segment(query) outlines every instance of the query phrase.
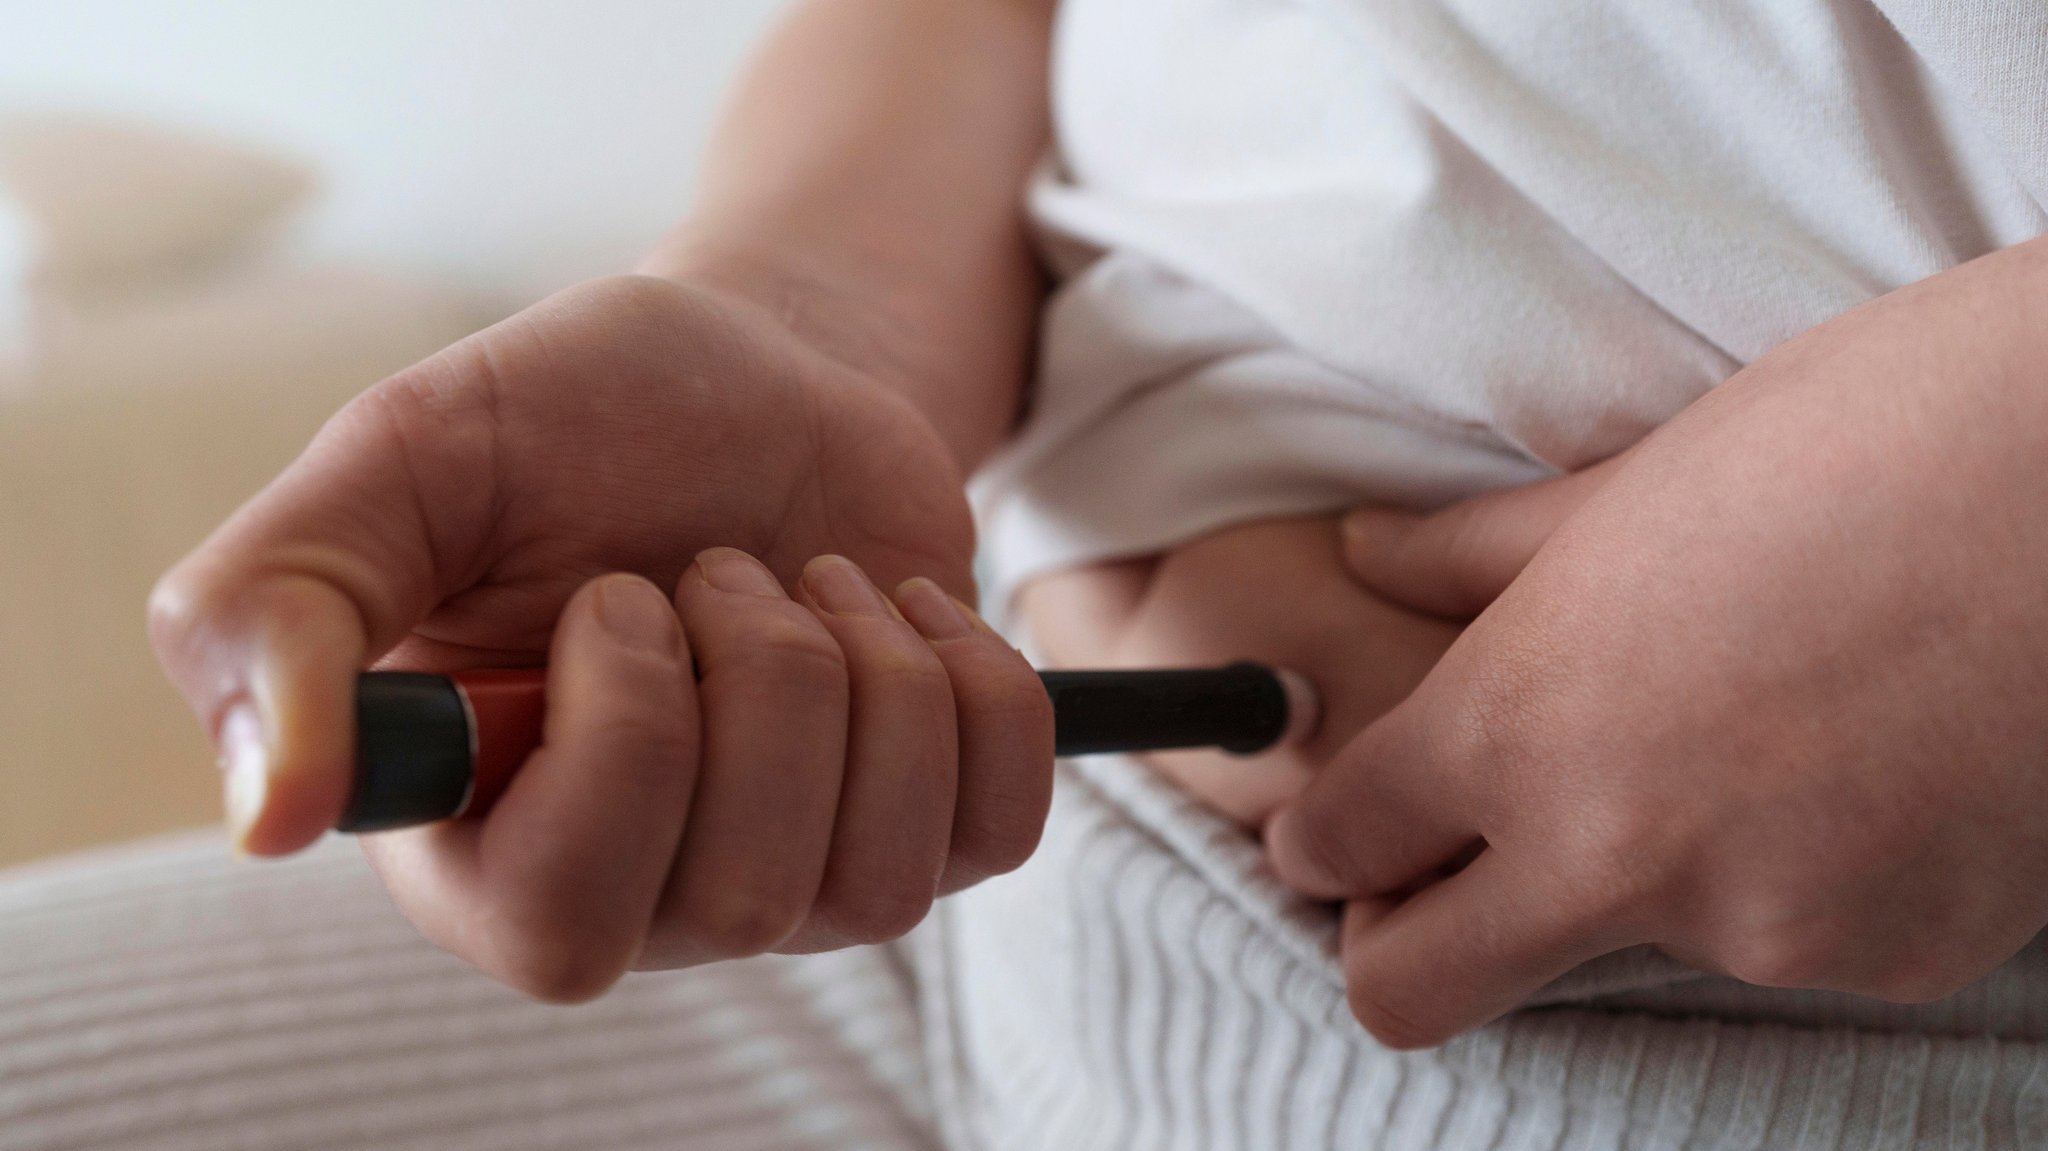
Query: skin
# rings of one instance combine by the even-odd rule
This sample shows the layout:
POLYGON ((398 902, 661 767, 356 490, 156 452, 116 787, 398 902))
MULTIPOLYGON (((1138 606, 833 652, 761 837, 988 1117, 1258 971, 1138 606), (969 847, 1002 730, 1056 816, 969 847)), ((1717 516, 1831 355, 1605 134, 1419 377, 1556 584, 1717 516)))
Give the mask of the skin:
POLYGON ((934 896, 1018 865, 1034 847, 1050 796, 1050 705, 1024 659, 965 611, 974 539, 961 479, 1014 420, 1041 290, 1017 195, 1044 142, 1048 5, 971 0, 817 0, 794 12, 733 99, 696 212, 632 275, 573 288, 376 386, 333 418, 299 460, 162 579, 150 603, 151 635, 163 665, 224 749, 232 829, 243 852, 277 856, 304 847, 339 817, 350 785, 353 675, 364 667, 550 666, 544 743, 488 817, 367 837, 362 844, 398 903, 425 935, 513 986, 550 1001, 589 999, 629 970, 891 938, 921 918, 934 896), (718 571, 755 574, 753 590, 720 590, 718 571))
MULTIPOLYGON (((947 602, 971 598, 972 534, 959 484, 1015 421, 1040 297, 1016 193, 1043 144, 1047 5, 966 0, 822 0, 799 8, 735 99, 698 211, 632 276, 575 288, 374 388, 336 417, 297 463, 164 578, 151 605, 160 658, 237 768, 230 809, 244 851, 296 851, 333 822, 347 793, 351 676, 365 665, 440 668, 548 662, 546 742, 488 818, 365 840, 393 895, 425 934, 514 986, 547 999, 587 999, 629 969, 892 937, 920 917, 933 895, 1018 863, 1036 840, 1050 781, 1050 715, 1019 656, 947 602), (738 583, 752 555, 777 585, 738 583)), ((1930 999, 1983 975, 2048 922, 2048 596, 2048 388, 2041 387, 2048 251, 2037 241, 1899 291, 1794 340, 1729 381, 1613 465, 1417 521, 1388 513, 1235 527, 1158 559, 1042 581, 1027 608, 1054 654, 1095 663, 1264 656, 1311 672, 1331 711, 1318 742, 1273 765, 1286 786, 1236 793, 1242 769, 1161 760, 1221 810, 1264 827, 1275 871, 1304 894, 1345 903, 1343 955, 1354 1012, 1388 1044, 1426 1046, 1493 1018, 1578 961, 1643 941, 1753 983, 1930 999)))
POLYGON ((1473 621, 1413 695, 1355 739, 1266 830, 1278 874, 1306 894, 1347 901, 1342 951, 1354 1013, 1385 1043, 1428 1046, 1501 1014, 1580 961, 1645 942, 1698 966, 1762 986, 1832 989, 1910 1003, 1946 996, 1989 972, 2048 924, 2048 604, 2039 577, 2048 567, 2048 336, 2037 319, 2048 296, 2048 241, 2032 241, 1892 293, 1795 338, 1734 377, 1610 466, 1550 485, 1491 497, 1424 519, 1369 512, 1352 523, 1346 552, 1362 582, 1394 601, 1473 621))
POLYGON ((1316 732, 1304 742, 1248 759, 1213 751, 1154 753, 1144 759, 1225 817, 1253 831, 1308 783, 1317 768, 1413 690, 1458 635, 1457 624, 1407 608, 1362 587, 1345 568, 1335 516, 1257 521, 1220 530, 1156 557, 1090 566, 1040 577, 1020 591, 1018 608, 1038 647, 1054 665, 1091 667, 1210 666, 1245 658, 1295 670, 1319 686, 1322 716, 1316 732))

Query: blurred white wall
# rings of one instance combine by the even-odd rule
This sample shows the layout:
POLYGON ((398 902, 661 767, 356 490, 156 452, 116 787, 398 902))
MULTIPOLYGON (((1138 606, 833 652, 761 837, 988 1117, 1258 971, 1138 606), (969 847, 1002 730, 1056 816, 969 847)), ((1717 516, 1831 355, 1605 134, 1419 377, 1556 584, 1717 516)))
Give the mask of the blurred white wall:
POLYGON ((532 297, 579 278, 620 268, 680 213, 717 100, 782 0, 368 0, 318 5, 285 0, 0 0, 0 115, 10 110, 105 112, 220 132, 310 160, 323 172, 323 192, 297 239, 313 252, 532 297))

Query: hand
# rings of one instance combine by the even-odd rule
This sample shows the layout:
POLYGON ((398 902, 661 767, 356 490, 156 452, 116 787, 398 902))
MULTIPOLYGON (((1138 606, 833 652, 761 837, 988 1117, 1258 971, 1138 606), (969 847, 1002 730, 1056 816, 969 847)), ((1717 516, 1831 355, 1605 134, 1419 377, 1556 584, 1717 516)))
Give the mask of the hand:
POLYGON ((885 597, 850 560, 827 555, 805 566, 794 601, 769 570, 742 552, 719 547, 700 555, 670 598, 639 576, 613 575, 589 582, 569 603, 554 637, 546 738, 487 816, 365 838, 364 845, 401 907, 430 939, 515 986, 551 1001, 582 1001, 604 990, 626 969, 666 969, 771 951, 798 953, 894 939, 922 920, 935 896, 1018 866, 1034 849, 1049 799, 1052 728, 1049 702, 1031 667, 1001 638, 929 580, 913 578, 885 597))
POLYGON ((1019 605, 1041 648, 1057 664, 1085 666, 1204 666, 1249 658, 1307 676, 1319 691, 1322 720, 1310 740, 1248 759, 1210 750, 1152 753, 1143 758, 1226 817, 1255 830, 1279 804, 1292 797, 1336 750, 1409 693, 1459 633, 1458 625, 1397 606, 1357 586, 1340 561, 1335 517, 1321 516, 1258 521, 1222 529, 1155 558, 1113 562, 1041 577, 1022 590, 1019 605))
POLYGON ((1649 942, 1694 965, 1763 986, 1823 988, 1912 1002, 1949 995, 2008 958, 2048 921, 2048 605, 2039 587, 2048 559, 2048 418, 2038 311, 2048 296, 2048 251, 2039 243, 2004 252, 1885 297, 1789 342, 1705 397, 1616 466, 1419 520, 1374 513, 1357 520, 1348 553, 1367 587, 1474 621, 1412 697, 1356 739, 1267 829, 1271 860, 1286 882, 1313 896, 1347 900, 1342 948, 1354 1012, 1384 1042, 1405 1047, 1433 1044, 1509 1010, 1574 964, 1625 946, 1649 942))
MULTIPOLYGON (((958 806, 950 875, 957 880, 1014 864, 1036 834, 1050 773, 1050 708, 1020 659, 981 640, 926 645, 893 619, 845 620, 781 599, 726 618, 703 609, 712 593, 686 572, 701 549, 726 544, 759 556, 785 585, 817 554, 842 553, 888 587, 925 574, 943 591, 970 598, 972 531, 956 466, 929 424, 889 389, 798 341, 771 316, 735 299, 654 279, 620 277, 565 292, 370 390, 333 419, 298 462, 164 578, 152 600, 152 633, 162 660, 231 760, 230 807, 242 849, 258 855, 291 852, 332 826, 345 804, 352 770, 354 673, 366 666, 449 669, 551 662, 546 744, 489 818, 365 840, 396 895, 426 933, 510 981, 547 995, 584 995, 632 962, 669 962, 693 953, 678 930, 643 956, 631 943, 650 931, 655 895, 683 921, 698 915, 705 954, 779 946, 819 898, 818 916, 858 936, 897 926, 922 891, 877 890, 874 916, 841 899, 816 852, 843 775, 848 805, 860 801, 910 716, 957 708, 959 803, 942 786, 956 770, 951 744, 920 745, 896 770, 929 773, 936 806, 958 806), (737 807, 785 802, 792 843, 810 848, 759 874, 758 904, 693 911, 690 881, 664 896, 654 878, 691 872, 700 849, 677 839, 688 795, 698 817, 726 822, 720 788, 737 807), (676 591, 685 627, 670 637, 634 604, 653 594, 646 583, 676 591), (693 709, 685 670, 694 659, 707 674, 693 709), (878 703, 874 683, 903 683, 904 699, 878 703), (848 759, 828 763, 831 739, 845 739, 848 759), (616 640, 615 615, 640 642, 616 640), (760 728, 758 746, 729 733, 760 728)), ((923 841, 906 851, 903 867, 933 866, 923 841)))

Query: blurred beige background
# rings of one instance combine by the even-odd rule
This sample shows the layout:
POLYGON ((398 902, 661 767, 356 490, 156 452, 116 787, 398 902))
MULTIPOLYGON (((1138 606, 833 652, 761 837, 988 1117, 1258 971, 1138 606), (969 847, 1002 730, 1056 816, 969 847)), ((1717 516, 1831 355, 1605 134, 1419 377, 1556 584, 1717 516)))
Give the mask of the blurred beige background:
POLYGON ((0 864, 215 819, 218 781, 208 748, 151 661, 142 632, 143 601, 154 577, 296 453, 327 414, 364 386, 557 286, 625 266, 683 208, 714 103, 780 0, 614 0, 568 5, 531 0, 386 0, 320 8, 242 0, 160 2, 0 0, 0 805, 0 864))

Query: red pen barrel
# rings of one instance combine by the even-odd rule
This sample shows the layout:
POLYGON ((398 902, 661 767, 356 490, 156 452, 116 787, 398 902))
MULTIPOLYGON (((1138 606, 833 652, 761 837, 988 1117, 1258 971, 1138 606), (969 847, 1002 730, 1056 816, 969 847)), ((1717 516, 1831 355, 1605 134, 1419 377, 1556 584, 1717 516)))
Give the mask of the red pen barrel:
POLYGON ((449 677, 466 701, 471 722, 474 774, 473 790, 464 811, 486 811, 502 794, 523 762, 542 742, 545 712, 545 668, 480 670, 453 674, 449 677))

